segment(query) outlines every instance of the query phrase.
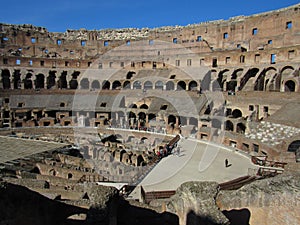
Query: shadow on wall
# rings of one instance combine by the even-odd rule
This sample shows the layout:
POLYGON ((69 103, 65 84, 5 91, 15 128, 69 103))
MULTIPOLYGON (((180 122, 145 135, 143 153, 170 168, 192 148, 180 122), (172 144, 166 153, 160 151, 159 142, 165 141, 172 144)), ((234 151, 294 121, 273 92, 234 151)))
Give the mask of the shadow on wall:
POLYGON ((194 211, 190 211, 187 215, 186 225, 217 225, 219 224, 215 223, 213 218, 200 216, 195 213, 194 211))
POLYGON ((229 219, 230 223, 230 225, 249 225, 250 218, 251 214, 249 210, 247 209, 243 209, 239 210, 231 210, 229 211, 225 210, 221 212, 229 219))
POLYGON ((80 208, 75 206, 68 205, 57 201, 54 201, 24 187, 8 183, 0 182, 0 224, 17 225, 23 224, 30 225, 50 225, 57 224, 55 225, 65 224, 68 220, 66 219, 70 216, 78 214, 83 214, 87 213, 87 209, 80 208))
POLYGON ((118 220, 118 225, 179 225, 179 219, 177 215, 168 212, 158 213, 157 212, 153 210, 131 205, 127 201, 123 200, 120 200, 119 205, 117 222, 118 220))

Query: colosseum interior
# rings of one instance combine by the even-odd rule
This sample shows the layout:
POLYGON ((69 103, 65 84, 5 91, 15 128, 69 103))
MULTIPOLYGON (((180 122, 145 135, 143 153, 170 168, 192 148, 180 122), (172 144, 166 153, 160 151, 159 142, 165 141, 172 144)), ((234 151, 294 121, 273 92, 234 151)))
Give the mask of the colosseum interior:
POLYGON ((18 204, 0 207, 1 211, 6 211, 0 218, 0 224, 20 224, 26 216, 27 224, 179 224, 220 224, 299 224, 300 218, 293 210, 299 206, 300 116, 300 4, 282 9, 249 16, 239 16, 224 20, 211 21, 185 26, 163 27, 152 29, 144 29, 68 30, 63 33, 48 32, 46 28, 29 25, 0 24, 0 127, 1 157, 0 162, 1 198, 11 203, 12 199, 22 204, 25 209, 18 204), (157 154, 178 136, 183 140, 192 140, 207 143, 213 142, 244 155, 259 167, 254 177, 248 173, 245 180, 218 183, 216 188, 219 192, 239 191, 241 187, 272 179, 278 179, 285 174, 292 177, 296 191, 282 201, 294 199, 295 207, 288 208, 283 205, 280 212, 288 211, 291 218, 278 218, 275 222, 257 223, 266 210, 276 215, 272 198, 256 207, 256 200, 235 204, 226 200, 223 193, 216 203, 222 220, 207 219, 212 215, 201 216, 201 209, 188 212, 178 210, 180 203, 172 209, 167 201, 179 195, 175 189, 148 193, 141 187, 143 202, 138 202, 129 198, 131 192, 163 159, 157 154), (243 209, 252 213, 246 222, 234 222, 233 215, 243 216, 243 209), (40 212, 30 208, 37 203, 41 206, 40 212), (21 210, 20 215, 15 215, 14 210, 21 210))

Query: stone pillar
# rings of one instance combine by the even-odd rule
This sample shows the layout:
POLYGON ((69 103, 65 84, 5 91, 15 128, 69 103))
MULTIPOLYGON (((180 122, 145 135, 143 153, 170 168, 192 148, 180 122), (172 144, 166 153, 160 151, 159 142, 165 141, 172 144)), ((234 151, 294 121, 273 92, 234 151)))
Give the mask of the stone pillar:
POLYGON ((179 118, 180 117, 176 116, 176 120, 175 127, 179 127, 179 118))

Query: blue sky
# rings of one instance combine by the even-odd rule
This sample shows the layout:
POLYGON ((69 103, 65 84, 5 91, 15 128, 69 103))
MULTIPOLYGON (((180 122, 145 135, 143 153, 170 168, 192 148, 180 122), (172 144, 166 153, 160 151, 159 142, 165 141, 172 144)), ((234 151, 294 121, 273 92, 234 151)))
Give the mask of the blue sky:
POLYGON ((0 15, 0 23, 25 24, 31 24, 44 27, 53 32, 63 32, 68 29, 76 29, 85 28, 91 30, 96 29, 96 30, 108 28, 140 28, 147 27, 151 28, 164 26, 185 25, 207 21, 221 19, 227 19, 234 16, 243 15, 249 15, 281 8, 293 5, 299 3, 299 0, 215 0, 199 1, 193 0, 187 1, 183 0, 179 1, 175 0, 152 0, 148 1, 140 0, 105 0, 61 0, 41 1, 7 0, 1 2, 0 15))

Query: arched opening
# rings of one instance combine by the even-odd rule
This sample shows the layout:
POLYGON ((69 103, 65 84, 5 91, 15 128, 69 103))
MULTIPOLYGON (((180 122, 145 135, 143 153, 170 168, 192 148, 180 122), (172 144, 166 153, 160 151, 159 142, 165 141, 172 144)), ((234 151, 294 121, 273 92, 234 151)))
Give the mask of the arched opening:
POLYGON ((171 124, 176 124, 176 117, 173 115, 169 115, 168 118, 168 122, 169 126, 171 124))
POLYGON ((180 125, 184 126, 187 125, 187 118, 182 116, 180 116, 180 125))
POLYGON ((177 84, 177 90, 186 90, 186 83, 183 81, 179 81, 177 84))
POLYGON ((142 87, 141 82, 139 81, 135 81, 133 84, 133 89, 141 89, 142 87))
POLYGON ((148 119, 150 123, 152 121, 155 122, 156 120, 156 115, 151 113, 151 114, 148 115, 148 119))
POLYGON ((264 91, 265 83, 265 79, 266 75, 264 70, 258 77, 256 81, 255 82, 254 87, 254 91, 264 91))
POLYGON ((133 71, 129 71, 126 76, 126 79, 131 79, 136 73, 133 71))
POLYGON ((132 129, 133 127, 136 123, 136 114, 131 111, 130 111, 128 115, 129 120, 129 124, 131 127, 132 129))
POLYGON ((148 140, 148 138, 146 137, 142 137, 141 140, 142 143, 146 143, 148 140))
POLYGON ((131 108, 137 108, 137 105, 136 104, 132 104, 128 107, 131 108))
POLYGON ((38 74, 37 76, 36 74, 35 87, 36 89, 40 89, 44 88, 45 82, 45 76, 42 74, 38 74))
POLYGON ((123 89, 130 89, 131 88, 131 84, 130 81, 125 81, 123 85, 123 89))
POLYGON ((241 68, 240 68, 236 70, 232 73, 231 78, 231 80, 227 82, 227 91, 230 91, 235 92, 237 84, 237 78, 243 73, 243 69, 241 68))
MULTIPOLYGON (((264 77, 265 75, 266 82, 261 84, 262 85, 264 85, 264 89, 262 90, 275 91, 280 91, 281 81, 281 76, 278 72, 277 74, 277 69, 273 67, 268 67, 270 68, 265 69, 264 73, 265 73, 264 77)), ((254 90, 258 89, 256 86, 254 90)), ((257 82, 254 84, 257 85, 257 82)))
POLYGON ((88 78, 84 78, 80 81, 80 85, 81 89, 89 89, 89 82, 88 78))
POLYGON ((112 84, 112 89, 114 90, 122 88, 121 87, 121 82, 119 81, 114 81, 112 84))
POLYGON ((32 79, 30 78, 32 78, 32 74, 31 73, 27 73, 25 78, 24 81, 24 88, 27 89, 32 89, 33 87, 32 79))
POLYGON ((173 81, 168 81, 166 84, 166 90, 174 90, 175 86, 173 81))
POLYGON ((217 119, 212 119, 211 124, 212 122, 212 128, 214 128, 221 129, 221 125, 222 125, 221 121, 217 119))
POLYGON ((140 123, 140 127, 144 127, 145 126, 146 118, 146 114, 144 112, 140 112, 138 115, 139 123, 140 123))
POLYGON ((237 129, 236 132, 239 133, 244 134, 246 129, 246 125, 242 123, 238 123, 237 125, 237 129))
POLYGON ((218 90, 222 91, 224 87, 224 83, 225 83, 227 78, 227 74, 226 73, 230 71, 227 69, 220 71, 218 75, 217 82, 218 83, 213 84, 213 90, 216 91, 220 91, 218 90))
POLYGON ((287 66, 283 68, 282 67, 281 75, 282 73, 282 77, 286 77, 293 76, 294 72, 294 68, 291 66, 287 66))
POLYGON ((70 89, 77 89, 78 87, 78 83, 77 79, 72 78, 69 83, 70 89))
POLYGON ((294 81, 290 80, 289 79, 286 83, 285 81, 284 91, 287 92, 295 92, 296 88, 296 85, 294 81))
POLYGON ((143 157, 140 155, 137 157, 137 166, 142 166, 142 165, 144 161, 143 157))
POLYGON ((300 162, 300 140, 295 140, 297 141, 293 141, 288 147, 288 152, 294 152, 295 154, 296 162, 300 162))
POLYGON ((297 141, 294 141, 291 143, 290 144, 288 147, 288 152, 296 152, 300 147, 300 140, 295 140, 297 141))
POLYGON ((234 129, 233 123, 229 120, 228 119, 225 123, 225 130, 229 131, 233 131, 234 129))
POLYGON ((72 173, 68 173, 68 179, 72 179, 73 176, 72 173))
POLYGON ((102 89, 105 90, 109 90, 110 88, 110 82, 106 80, 104 80, 102 84, 102 89))
POLYGON ((21 87, 21 77, 20 70, 15 70, 13 76, 14 89, 20 89, 21 87))
POLYGON ((77 79, 80 74, 80 72, 78 71, 74 71, 72 75, 71 74, 72 78, 69 83, 70 90, 71 89, 77 89, 78 87, 78 83, 77 79))
POLYGON ((236 109, 232 111, 232 117, 234 118, 238 118, 242 117, 242 112, 238 109, 236 109))
POLYGON ((149 108, 147 104, 142 104, 140 107, 140 109, 148 109, 149 108))
POLYGON ((146 81, 144 84, 144 88, 145 90, 149 90, 153 89, 153 85, 151 81, 146 81))
POLYGON ((66 76, 67 78, 67 72, 65 71, 64 70, 61 74, 61 75, 58 82, 58 88, 62 89, 66 89, 67 87, 67 81, 66 76))
POLYGON ((196 81, 191 81, 189 84, 189 91, 193 91, 197 90, 198 85, 196 81))
POLYGON ((239 90, 242 90, 246 85, 250 78, 252 78, 256 76, 259 71, 259 69, 257 68, 252 68, 248 70, 246 74, 242 77, 240 84, 239 90))
POLYGON ((158 90, 163 90, 164 85, 162 81, 157 81, 155 84, 155 89, 158 90))
POLYGON ((189 121, 190 126, 191 125, 195 125, 194 126, 198 127, 198 121, 195 117, 191 117, 189 121))
POLYGON ((11 87, 10 72, 8 69, 4 69, 6 70, 2 70, 2 79, 3 89, 10 89, 11 87))
POLYGON ((56 71, 49 71, 49 76, 47 78, 47 89, 52 89, 50 88, 55 87, 56 83, 55 78, 56 80, 56 71))
POLYGON ((55 170, 54 169, 50 169, 49 174, 49 175, 54 176, 58 175, 57 174, 55 170))
POLYGON ((91 88, 94 89, 100 89, 100 82, 98 80, 94 80, 91 85, 91 88))

